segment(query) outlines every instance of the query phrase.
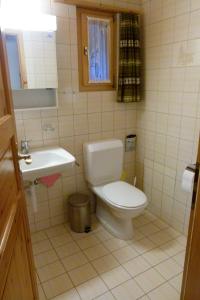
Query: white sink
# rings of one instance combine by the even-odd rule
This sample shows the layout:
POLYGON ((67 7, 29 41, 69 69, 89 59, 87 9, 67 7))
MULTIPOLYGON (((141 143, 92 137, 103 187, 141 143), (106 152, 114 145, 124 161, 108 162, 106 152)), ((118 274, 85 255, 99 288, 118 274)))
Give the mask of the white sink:
POLYGON ((32 160, 32 164, 25 164, 27 163, 23 160, 20 161, 20 167, 22 174, 24 180, 28 180, 32 181, 43 176, 47 176, 58 172, 63 172, 67 169, 65 168, 72 166, 75 162, 75 158, 68 152, 64 149, 59 147, 54 147, 56 148, 48 148, 36 149, 35 151, 31 152, 30 152, 32 160))

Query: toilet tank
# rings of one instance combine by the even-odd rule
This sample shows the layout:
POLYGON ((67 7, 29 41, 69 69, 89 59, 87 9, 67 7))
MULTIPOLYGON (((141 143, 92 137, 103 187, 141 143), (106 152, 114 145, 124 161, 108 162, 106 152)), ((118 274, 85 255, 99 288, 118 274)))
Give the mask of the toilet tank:
POLYGON ((121 176, 123 165, 123 144, 121 140, 114 139, 108 140, 96 142, 86 143, 83 146, 84 163, 86 180, 93 186, 96 186, 119 180, 121 176))

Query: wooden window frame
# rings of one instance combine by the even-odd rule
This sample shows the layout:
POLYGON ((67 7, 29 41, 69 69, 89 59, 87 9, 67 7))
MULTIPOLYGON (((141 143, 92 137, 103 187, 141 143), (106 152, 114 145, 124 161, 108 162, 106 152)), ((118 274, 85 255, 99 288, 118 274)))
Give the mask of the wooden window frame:
POLYGON ((78 54, 79 76, 79 91, 101 91, 114 90, 116 86, 115 78, 116 70, 116 14, 108 12, 100 11, 96 11, 91 9, 77 8, 77 21, 78 43, 78 54), (90 17, 102 18, 104 17, 110 19, 110 23, 111 27, 110 34, 111 43, 110 47, 109 60, 110 78, 111 82, 107 83, 103 82, 104 83, 89 83, 89 71, 88 56, 84 54, 84 50, 85 46, 88 47, 87 20, 88 15, 90 17))

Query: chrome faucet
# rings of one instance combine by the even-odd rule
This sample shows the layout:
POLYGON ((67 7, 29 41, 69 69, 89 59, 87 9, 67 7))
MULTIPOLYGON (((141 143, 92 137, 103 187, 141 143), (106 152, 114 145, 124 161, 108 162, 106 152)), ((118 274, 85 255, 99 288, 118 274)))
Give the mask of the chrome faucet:
POLYGON ((24 154, 28 154, 29 152, 29 139, 28 141, 25 137, 22 141, 21 139, 21 153, 24 154))

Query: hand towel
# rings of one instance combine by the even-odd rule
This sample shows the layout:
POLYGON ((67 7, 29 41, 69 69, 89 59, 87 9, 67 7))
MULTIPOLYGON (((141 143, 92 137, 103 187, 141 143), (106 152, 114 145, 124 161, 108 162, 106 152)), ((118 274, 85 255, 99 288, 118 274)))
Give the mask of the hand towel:
POLYGON ((61 175, 60 173, 57 173, 47 176, 42 177, 39 179, 40 183, 44 184, 45 186, 49 187, 53 186, 53 185, 61 175))

